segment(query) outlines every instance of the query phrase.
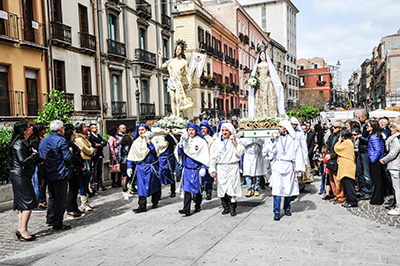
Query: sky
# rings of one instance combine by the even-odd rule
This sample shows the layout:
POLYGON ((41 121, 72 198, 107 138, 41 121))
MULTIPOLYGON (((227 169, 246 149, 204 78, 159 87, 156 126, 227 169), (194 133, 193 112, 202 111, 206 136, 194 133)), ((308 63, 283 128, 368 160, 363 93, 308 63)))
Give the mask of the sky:
MULTIPOLYGON (((323 57, 326 63, 335 65, 340 60, 342 73, 342 86, 346 86, 352 73, 360 68, 360 66, 365 59, 370 59, 372 55, 372 49, 379 44, 382 37, 389 35, 396 34, 400 27, 400 0, 292 0, 292 2, 300 11, 297 15, 297 59, 304 58, 323 57)), ((242 4, 256 3, 265 1, 253 0, 238 0, 242 4)))

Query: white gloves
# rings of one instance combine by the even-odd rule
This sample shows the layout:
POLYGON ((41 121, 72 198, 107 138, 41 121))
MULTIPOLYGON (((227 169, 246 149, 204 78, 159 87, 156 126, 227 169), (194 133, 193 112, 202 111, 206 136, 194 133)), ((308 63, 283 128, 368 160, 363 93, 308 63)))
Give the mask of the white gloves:
POLYGON ((206 174, 206 169, 205 168, 201 168, 199 172, 199 176, 202 177, 204 177, 206 174))
POLYGON ((146 143, 149 143, 150 142, 150 138, 154 136, 154 133, 150 131, 146 131, 143 136, 144 136, 144 137, 146 141, 146 143))
POLYGON ((182 134, 181 139, 183 141, 184 141, 188 139, 189 137, 189 135, 187 131, 186 131, 182 134))
POLYGON ((130 177, 131 177, 133 173, 133 169, 132 168, 128 168, 130 169, 127 169, 127 176, 130 177))

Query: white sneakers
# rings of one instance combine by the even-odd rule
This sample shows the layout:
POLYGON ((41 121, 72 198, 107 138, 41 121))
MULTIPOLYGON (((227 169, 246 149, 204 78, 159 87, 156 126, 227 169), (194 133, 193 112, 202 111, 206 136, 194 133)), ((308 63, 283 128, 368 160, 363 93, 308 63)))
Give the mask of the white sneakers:
POLYGON ((130 195, 129 191, 129 190, 125 192, 122 192, 122 193, 124 200, 129 200, 129 193, 130 195))
POLYGON ((397 204, 396 208, 393 209, 388 212, 388 215, 400 215, 400 206, 398 205, 397 204))

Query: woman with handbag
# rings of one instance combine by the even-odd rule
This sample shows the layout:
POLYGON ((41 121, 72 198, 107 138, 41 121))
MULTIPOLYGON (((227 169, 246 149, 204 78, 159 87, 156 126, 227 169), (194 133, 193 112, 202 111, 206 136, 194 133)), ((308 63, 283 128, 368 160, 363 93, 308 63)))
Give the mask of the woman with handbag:
POLYGON ((120 170, 122 178, 121 184, 122 186, 122 193, 125 200, 129 200, 129 193, 127 185, 128 181, 127 169, 128 157, 129 151, 133 141, 132 137, 128 134, 121 139, 120 162, 120 170))
POLYGON ((119 167, 119 149, 120 141, 118 137, 117 136, 118 131, 118 127, 112 125, 109 129, 109 134, 110 136, 108 140, 108 143, 110 151, 110 163, 111 161, 110 170, 112 182, 112 187, 114 188, 118 187, 121 182, 121 175, 119 167), (118 181, 116 181, 116 174, 118 177, 118 181))
POLYGON ((337 143, 334 147, 335 152, 338 156, 338 166, 337 179, 341 180, 346 194, 346 202, 341 205, 346 208, 353 207, 358 207, 358 205, 355 188, 355 178, 356 168, 355 159, 354 146, 352 140, 352 132, 348 129, 342 129, 337 143))

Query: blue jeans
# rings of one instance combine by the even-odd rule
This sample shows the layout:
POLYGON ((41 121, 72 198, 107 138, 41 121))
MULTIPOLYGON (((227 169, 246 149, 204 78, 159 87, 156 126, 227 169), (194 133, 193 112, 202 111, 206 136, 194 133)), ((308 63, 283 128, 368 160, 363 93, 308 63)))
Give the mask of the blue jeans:
POLYGON ((372 197, 372 182, 370 170, 370 162, 369 158, 368 153, 360 153, 357 159, 357 165, 360 165, 359 172, 359 180, 358 178, 359 184, 359 188, 362 194, 369 197, 372 197))
POLYGON ((36 165, 35 170, 35 172, 32 177, 34 191, 36 196, 37 201, 39 202, 39 183, 38 172, 38 168, 36 165))
MULTIPOLYGON (((281 198, 281 196, 273 196, 274 203, 273 208, 274 215, 275 214, 280 214, 281 198)), ((287 197, 284 197, 284 210, 290 210, 291 206, 290 205, 291 200, 291 196, 287 197)))
POLYGON ((88 188, 90 176, 91 176, 90 167, 90 160, 84 160, 84 162, 86 166, 86 170, 84 171, 83 172, 81 180, 80 191, 80 195, 84 195, 83 196, 89 193, 89 188, 88 188))
POLYGON ((249 176, 245 176, 246 183, 247 187, 247 191, 248 190, 258 191, 259 189, 260 180, 260 176, 253 177, 249 176), (254 185, 254 189, 253 186, 253 179, 255 179, 254 185))

